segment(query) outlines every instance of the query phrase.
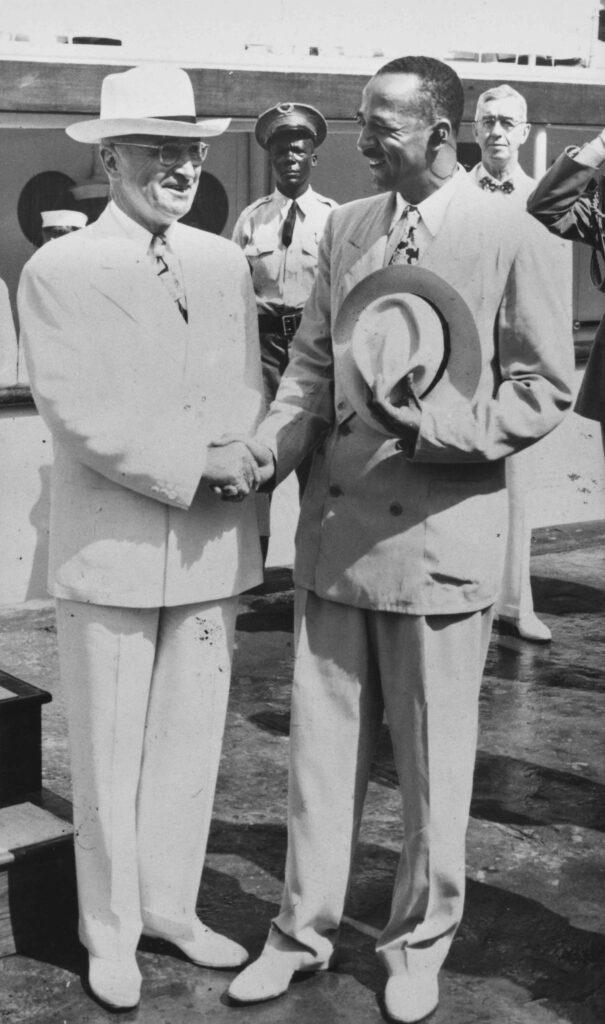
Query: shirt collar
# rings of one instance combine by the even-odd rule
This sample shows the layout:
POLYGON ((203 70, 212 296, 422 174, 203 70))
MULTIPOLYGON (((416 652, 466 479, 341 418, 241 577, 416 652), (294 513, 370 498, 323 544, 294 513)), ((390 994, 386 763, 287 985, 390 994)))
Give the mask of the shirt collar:
MULTIPOLYGON (((108 205, 108 209, 121 229, 124 234, 140 249, 143 254, 147 254, 154 234, 134 220, 118 207, 113 199, 108 205)), ((170 249, 170 241, 173 225, 170 225, 163 234, 167 241, 170 249)))
MULTIPOLYGON (((312 187, 309 185, 303 194, 295 200, 302 213, 306 216, 313 202, 314 193, 312 187)), ((281 212, 285 216, 293 200, 283 194, 276 187, 274 194, 280 203, 281 212)))
POLYGON ((517 184, 525 175, 519 164, 516 165, 512 173, 506 175, 500 179, 494 177, 485 167, 481 162, 477 169, 477 180, 480 180, 486 176, 495 182, 499 185, 506 181, 510 180, 517 184))
POLYGON ((394 193, 394 210, 389 229, 389 233, 401 217, 406 206, 415 205, 419 212, 421 220, 427 229, 433 237, 437 235, 449 204, 454 192, 466 178, 466 172, 462 166, 458 165, 456 172, 447 183, 418 204, 411 204, 398 192, 394 193))

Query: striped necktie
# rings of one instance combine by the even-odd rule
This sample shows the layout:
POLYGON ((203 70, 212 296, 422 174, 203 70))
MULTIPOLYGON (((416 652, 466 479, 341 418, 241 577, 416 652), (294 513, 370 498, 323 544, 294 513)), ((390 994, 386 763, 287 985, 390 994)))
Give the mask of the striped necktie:
POLYGON ((401 219, 401 236, 400 240, 396 246, 389 261, 389 265, 393 264, 402 263, 413 265, 417 263, 419 258, 419 251, 416 239, 416 231, 420 217, 417 207, 408 204, 404 209, 401 219))
POLYGON ((179 276, 179 260, 168 248, 166 237, 161 234, 153 235, 149 250, 157 275, 175 303, 186 322, 188 321, 188 315, 186 298, 183 286, 179 276))

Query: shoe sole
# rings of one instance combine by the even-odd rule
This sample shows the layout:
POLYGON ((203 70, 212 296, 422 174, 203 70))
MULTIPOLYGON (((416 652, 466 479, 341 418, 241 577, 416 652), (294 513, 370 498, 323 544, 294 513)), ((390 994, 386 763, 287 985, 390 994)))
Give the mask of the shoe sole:
POLYGON ((125 1005, 112 1003, 107 1001, 98 993, 94 989, 87 980, 82 979, 82 986, 87 995, 91 998, 101 1007, 105 1010, 113 1014, 125 1013, 134 1010, 140 1003, 140 996, 135 1003, 125 1005))
POLYGON ((286 987, 277 992, 253 998, 243 999, 233 995, 228 991, 228 996, 231 1001, 240 1005, 250 1005, 270 1001, 278 998, 286 994, 290 987, 291 983, 302 976, 307 976, 327 971, 329 968, 329 964, 308 969, 302 969, 294 972, 286 987))

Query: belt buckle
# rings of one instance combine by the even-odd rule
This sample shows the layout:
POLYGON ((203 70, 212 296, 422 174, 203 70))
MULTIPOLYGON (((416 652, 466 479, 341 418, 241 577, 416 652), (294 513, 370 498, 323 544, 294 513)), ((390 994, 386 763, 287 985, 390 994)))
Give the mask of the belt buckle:
POLYGON ((287 337, 293 336, 296 332, 298 324, 299 316, 298 314, 289 314, 281 316, 283 334, 287 337))

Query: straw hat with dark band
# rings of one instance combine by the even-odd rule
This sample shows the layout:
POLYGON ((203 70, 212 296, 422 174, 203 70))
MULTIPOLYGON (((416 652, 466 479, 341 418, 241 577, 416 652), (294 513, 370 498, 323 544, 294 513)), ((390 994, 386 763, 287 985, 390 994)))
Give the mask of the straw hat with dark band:
POLYGON ((194 95, 190 78, 183 69, 166 64, 150 64, 136 67, 125 72, 110 74, 103 79, 99 118, 75 123, 66 129, 68 135, 77 141, 87 143, 98 143, 104 138, 112 138, 127 135, 148 135, 164 137, 203 138, 219 135, 229 127, 230 118, 196 119, 194 95))

